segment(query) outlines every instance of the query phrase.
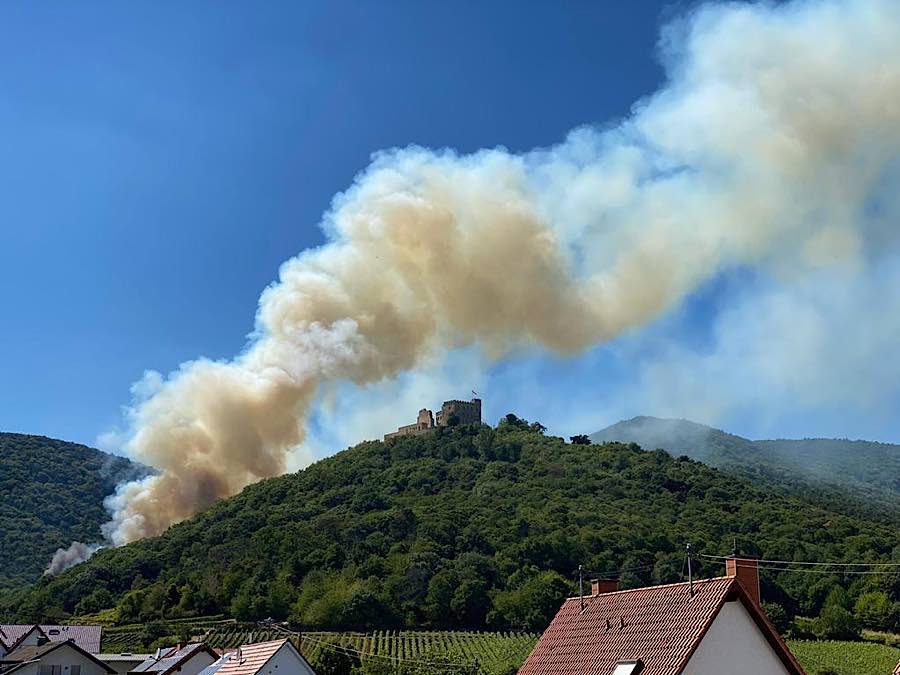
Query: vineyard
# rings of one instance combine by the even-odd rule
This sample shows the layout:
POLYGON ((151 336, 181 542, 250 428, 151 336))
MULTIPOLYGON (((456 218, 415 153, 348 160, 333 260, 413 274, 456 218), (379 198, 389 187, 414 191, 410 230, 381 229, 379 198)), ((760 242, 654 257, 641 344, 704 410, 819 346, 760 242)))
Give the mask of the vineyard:
POLYGON ((482 673, 505 673, 518 668, 528 655, 537 640, 537 635, 515 633, 398 631, 379 631, 371 633, 303 633, 301 650, 314 661, 318 661, 322 650, 336 650, 365 659, 374 658, 396 663, 413 662, 427 662, 431 659, 448 655, 457 663, 475 666, 482 673))
POLYGON ((168 620, 163 623, 159 621, 156 625, 164 629, 154 634, 151 629, 155 624, 136 624, 110 625, 106 621, 114 617, 94 615, 85 615, 77 618, 71 623, 84 624, 99 624, 103 626, 102 650, 107 653, 138 652, 148 651, 153 642, 174 643, 184 638, 191 639, 204 639, 205 635, 214 633, 222 626, 235 627, 234 620, 223 619, 222 615, 196 618, 168 620))
MULTIPOLYGON (((263 627, 253 624, 242 624, 216 617, 202 619, 167 621, 166 628, 173 634, 158 641, 172 643, 181 637, 205 641, 217 648, 237 647, 242 644, 290 637, 308 659, 317 663, 325 650, 364 659, 376 659, 391 663, 427 662, 431 659, 450 656, 452 661, 476 667, 485 674, 505 673, 519 666, 525 659, 538 639, 536 634, 509 632, 416 631, 335 632, 314 631, 292 634, 279 627, 263 627)), ((103 647, 104 652, 139 652, 148 650, 152 644, 147 641, 146 627, 140 624, 104 628, 103 647)))
POLYGON ((838 675, 886 675, 891 673, 900 660, 900 649, 878 644, 858 642, 818 641, 789 641, 790 648, 807 672, 813 675, 820 672, 832 672, 838 675))

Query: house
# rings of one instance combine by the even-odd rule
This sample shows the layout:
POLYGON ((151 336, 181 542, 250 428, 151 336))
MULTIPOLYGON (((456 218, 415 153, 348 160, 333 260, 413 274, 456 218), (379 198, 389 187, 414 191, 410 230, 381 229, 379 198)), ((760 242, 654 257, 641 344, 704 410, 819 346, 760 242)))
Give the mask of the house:
POLYGON ((19 624, 0 624, 0 656, 8 653, 19 646, 37 646, 39 642, 47 641, 52 642, 63 642, 71 639, 82 649, 92 654, 99 653, 102 637, 102 627, 98 625, 81 625, 75 626, 53 625, 19 624))
POLYGON ((121 653, 102 653, 96 654, 97 658, 115 671, 117 675, 126 675, 132 670, 140 664, 152 656, 149 654, 143 654, 125 652, 121 653))
POLYGON ((42 640, 40 644, 20 646, 0 658, 0 675, 69 675, 115 675, 115 671, 81 647, 73 639, 63 641, 48 641, 42 640))
POLYGON ((617 582, 594 581, 591 596, 569 598, 563 605, 520 670, 519 675, 739 675, 805 675, 802 669, 760 607, 759 574, 756 559, 732 557, 726 560, 726 576, 705 580, 618 591, 617 582))
POLYGON ((191 643, 158 649, 155 654, 146 659, 130 670, 129 673, 144 673, 150 675, 196 675, 219 659, 219 654, 212 649, 207 643, 191 643))
POLYGON ((900 675, 900 662, 898 662, 898 663, 894 670, 892 675, 900 675))
POLYGON ((206 669, 201 675, 316 675, 312 667, 288 639, 243 645, 237 650, 223 655, 220 660, 206 669))

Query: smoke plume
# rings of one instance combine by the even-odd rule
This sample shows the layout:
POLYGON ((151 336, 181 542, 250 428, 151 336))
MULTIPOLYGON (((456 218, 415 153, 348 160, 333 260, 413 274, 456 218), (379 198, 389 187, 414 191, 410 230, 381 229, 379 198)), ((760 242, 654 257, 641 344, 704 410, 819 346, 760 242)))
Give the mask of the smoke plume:
POLYGON ((310 405, 323 383, 347 381, 363 386, 414 369, 439 351, 475 344, 491 360, 534 346, 569 355, 652 321, 717 272, 736 266, 754 266, 790 285, 836 267, 852 275, 895 247, 897 203, 879 196, 897 193, 900 140, 900 4, 892 0, 828 1, 783 4, 706 6, 666 29, 660 42, 668 78, 663 89, 635 106, 632 116, 614 128, 579 128, 558 146, 517 155, 497 148, 468 155, 413 147, 381 152, 323 218, 328 244, 284 262, 277 281, 260 298, 253 341, 245 352, 227 363, 202 359, 184 364, 164 380, 152 372, 137 388, 124 450, 161 473, 122 486, 108 504, 114 516, 103 530, 114 545, 153 535, 256 480, 285 472, 289 451, 302 443, 310 405))
POLYGON ((73 566, 89 559, 95 552, 102 547, 98 544, 86 544, 81 542, 75 541, 67 548, 59 548, 54 554, 48 567, 43 574, 48 575, 56 575, 73 566))

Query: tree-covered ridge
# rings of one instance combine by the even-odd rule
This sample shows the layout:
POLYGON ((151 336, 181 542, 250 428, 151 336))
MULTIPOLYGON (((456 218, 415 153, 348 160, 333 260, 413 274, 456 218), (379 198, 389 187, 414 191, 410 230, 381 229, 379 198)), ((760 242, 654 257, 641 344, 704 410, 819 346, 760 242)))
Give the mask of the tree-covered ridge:
POLYGON ((855 496, 856 500, 878 508, 900 509, 900 446, 886 443, 843 439, 751 440, 704 425, 680 419, 664 419, 644 416, 621 421, 591 435, 594 442, 634 442, 648 449, 661 448, 676 456, 683 455, 717 468, 746 477, 762 477, 777 481, 797 491, 803 484, 821 489, 838 488, 855 496))
MULTIPOLYGON (((777 494, 768 487, 728 475, 691 460, 623 444, 583 445, 544 435, 542 427, 511 417, 497 427, 467 426, 440 429, 434 434, 363 443, 293 474, 261 482, 156 538, 100 552, 89 562, 0 600, 4 613, 26 621, 117 606, 120 622, 225 612, 240 619, 288 618, 307 629, 428 627, 542 629, 566 595, 574 592, 573 575, 578 565, 619 575, 626 586, 681 580, 686 542, 707 553, 729 553, 735 535, 746 550, 771 558, 838 561, 887 560, 900 541, 900 532, 885 522, 846 515, 808 499, 777 494)), ((816 574, 767 576, 763 595, 790 613, 816 616, 841 578, 816 574)), ((851 603, 865 591, 883 592, 889 604, 900 597, 900 578, 859 577, 842 603, 851 603)), ((720 564, 698 562, 701 575, 722 575, 720 564)))
POLYGON ((860 440, 811 438, 794 440, 784 439, 753 441, 761 449, 771 451, 796 470, 805 472, 817 480, 840 484, 853 489, 862 488, 867 495, 874 489, 893 494, 900 501, 900 445, 860 440))
POLYGON ((74 540, 93 542, 100 541, 100 525, 109 518, 103 507, 103 499, 114 491, 115 484, 137 468, 131 462, 82 445, 38 436, 0 432, 0 588, 18 586, 31 582, 43 572, 56 548, 66 547, 74 540))

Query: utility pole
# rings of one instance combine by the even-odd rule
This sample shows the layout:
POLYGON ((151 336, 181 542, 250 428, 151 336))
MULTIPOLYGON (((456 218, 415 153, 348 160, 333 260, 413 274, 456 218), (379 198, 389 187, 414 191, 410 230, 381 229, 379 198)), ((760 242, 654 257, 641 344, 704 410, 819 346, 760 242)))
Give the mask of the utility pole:
POLYGON ((580 606, 581 611, 583 611, 585 607, 583 588, 583 566, 579 564, 578 569, 578 575, 580 606))

